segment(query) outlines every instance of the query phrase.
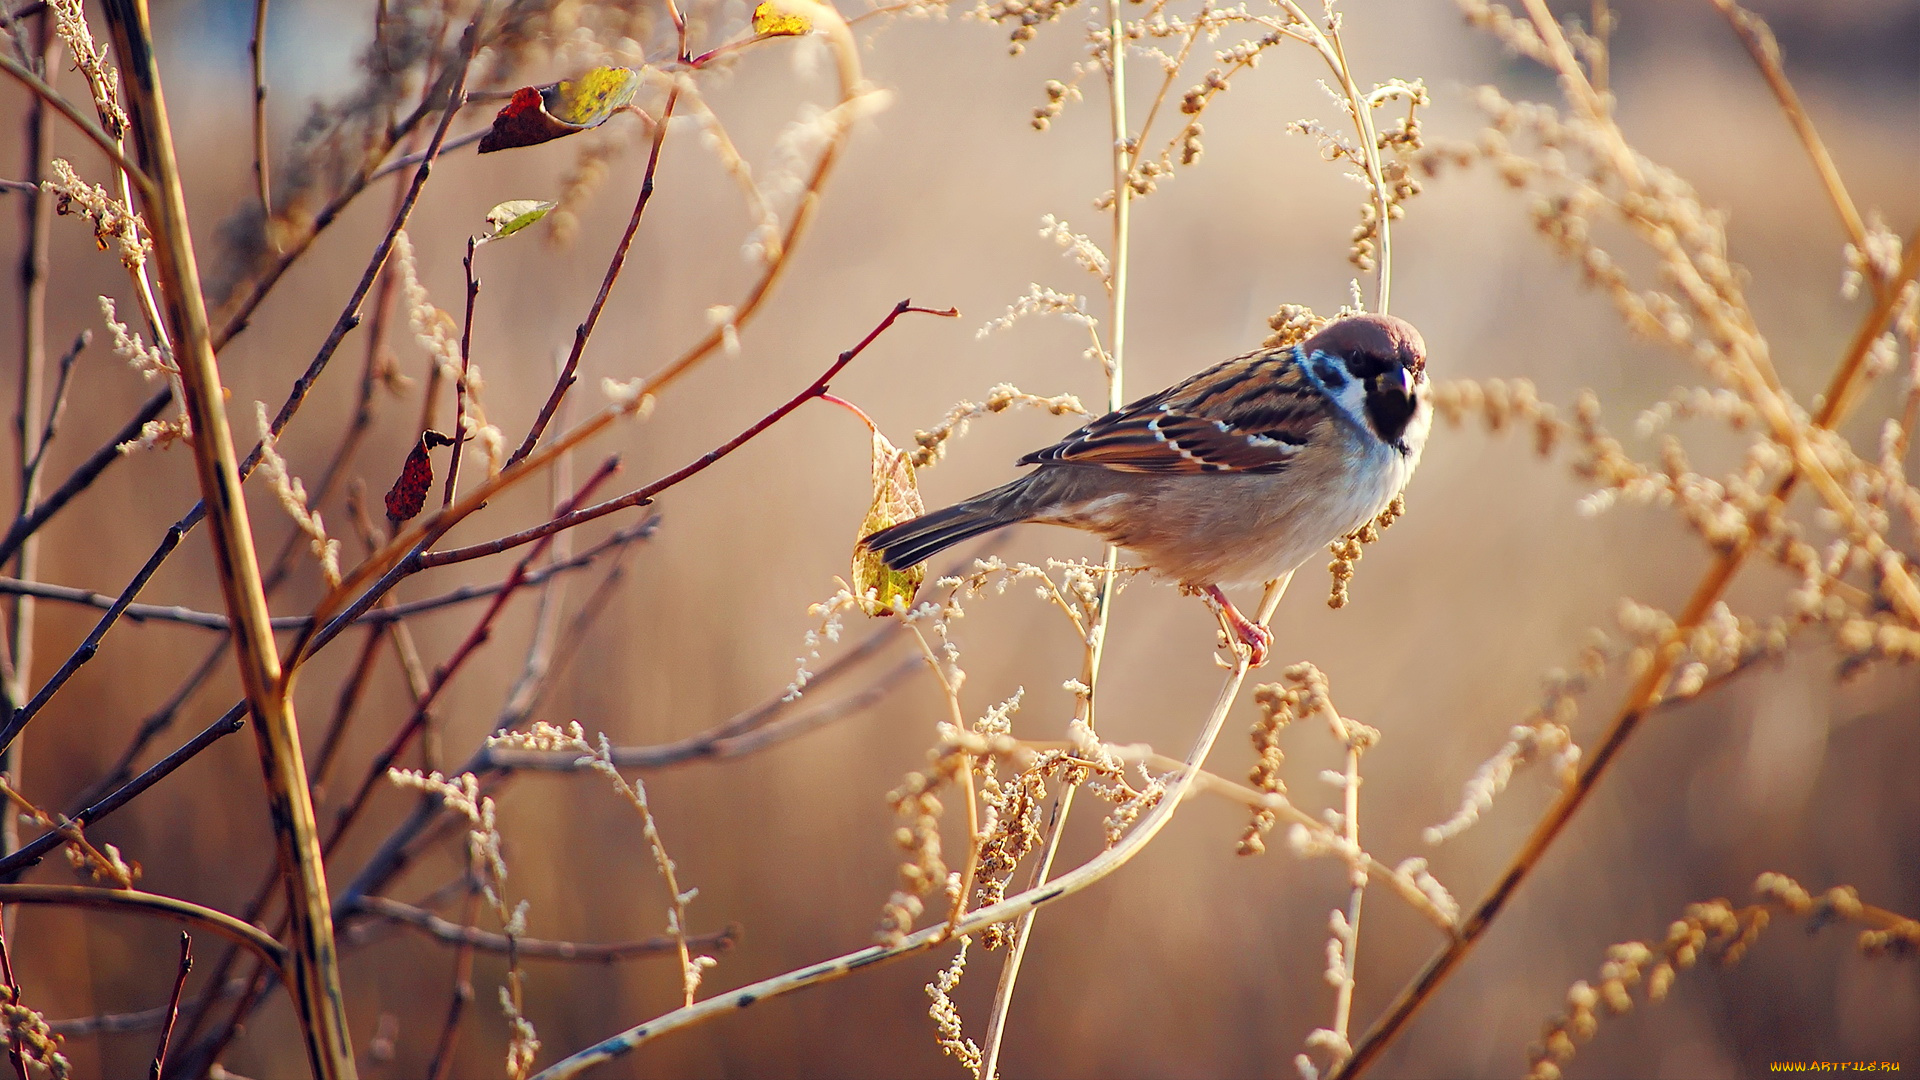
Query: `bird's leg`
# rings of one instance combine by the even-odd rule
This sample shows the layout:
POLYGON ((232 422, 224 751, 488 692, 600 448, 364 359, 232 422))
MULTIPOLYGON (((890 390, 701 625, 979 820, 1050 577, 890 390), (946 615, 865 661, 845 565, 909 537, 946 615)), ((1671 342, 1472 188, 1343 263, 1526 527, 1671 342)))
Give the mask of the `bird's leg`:
POLYGON ((1217 606, 1222 617, 1239 641, 1249 648, 1249 663, 1251 667, 1260 667, 1266 663, 1273 638, 1272 632, 1239 612, 1229 598, 1215 585, 1203 586, 1203 593, 1217 606))

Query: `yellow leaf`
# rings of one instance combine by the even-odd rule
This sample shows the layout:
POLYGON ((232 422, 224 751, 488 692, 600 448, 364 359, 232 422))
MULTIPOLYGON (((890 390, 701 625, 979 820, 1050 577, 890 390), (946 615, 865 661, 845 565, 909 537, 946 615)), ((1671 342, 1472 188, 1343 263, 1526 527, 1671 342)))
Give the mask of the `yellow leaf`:
MULTIPOLYGON (((920 515, 925 511, 911 461, 876 430, 873 435, 872 477, 873 497, 857 536, 862 537, 920 515)), ((871 616, 891 615, 897 607, 910 604, 927 571, 923 563, 900 571, 889 568, 879 554, 858 543, 854 552, 852 569, 853 589, 864 611, 871 616)))
POLYGON ((605 66, 591 69, 575 80, 560 82, 555 100, 548 102, 548 111, 563 123, 589 128, 601 123, 616 110, 629 103, 640 85, 640 73, 632 68, 605 66))
POLYGON ((808 34, 813 28, 812 20, 802 7, 803 0, 765 0, 753 10, 753 29, 758 34, 768 36, 796 36, 808 34))

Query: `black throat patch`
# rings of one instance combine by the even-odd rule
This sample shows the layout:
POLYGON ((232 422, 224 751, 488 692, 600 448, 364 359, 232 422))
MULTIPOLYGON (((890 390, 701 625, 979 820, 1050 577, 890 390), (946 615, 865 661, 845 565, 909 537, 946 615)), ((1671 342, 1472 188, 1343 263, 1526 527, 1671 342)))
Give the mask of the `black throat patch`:
POLYGON ((1406 453, 1403 436, 1416 408, 1416 402, 1403 388, 1400 381, 1400 368, 1393 366, 1368 378, 1365 402, 1366 413, 1376 435, 1383 441, 1406 453))

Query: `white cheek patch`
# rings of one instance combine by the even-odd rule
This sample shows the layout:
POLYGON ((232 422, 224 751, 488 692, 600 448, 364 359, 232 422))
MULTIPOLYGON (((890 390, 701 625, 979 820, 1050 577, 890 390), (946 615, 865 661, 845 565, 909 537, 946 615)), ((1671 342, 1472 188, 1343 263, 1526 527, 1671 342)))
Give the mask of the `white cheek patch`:
POLYGON ((1348 378, 1345 383, 1332 393, 1334 403, 1348 419, 1365 430, 1371 432, 1372 426, 1366 417, 1366 385, 1361 379, 1348 378))

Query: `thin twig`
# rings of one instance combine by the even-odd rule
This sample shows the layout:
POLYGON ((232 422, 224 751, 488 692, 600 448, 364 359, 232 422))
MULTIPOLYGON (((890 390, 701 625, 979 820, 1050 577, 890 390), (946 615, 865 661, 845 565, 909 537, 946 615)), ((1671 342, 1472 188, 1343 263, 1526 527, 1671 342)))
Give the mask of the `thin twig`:
POLYGON ((1354 124, 1362 156, 1360 161, 1376 218, 1378 243, 1376 312, 1383 314, 1389 312, 1391 277, 1390 208, 1379 152, 1379 139, 1371 117, 1371 105, 1354 80, 1339 34, 1339 16, 1330 9, 1324 28, 1312 20, 1295 0, 1277 0, 1291 17, 1285 24, 1262 19, 1278 33, 1307 45, 1320 55, 1340 85, 1346 108, 1354 124))
MULTIPOLYGON (((736 730, 733 723, 673 743, 613 748, 613 763, 622 769, 656 770, 697 761, 721 761, 747 756, 864 711, 886 696, 897 684, 922 667, 924 661, 918 656, 904 658, 854 694, 821 706, 736 730)), ((498 748, 484 751, 485 767, 504 770, 581 771, 579 754, 498 748)), ((757 709, 751 712, 761 714, 771 710, 757 709)))
MULTIPOLYGON (((1803 145, 1851 243, 1857 249, 1864 250, 1867 237, 1865 225, 1832 159, 1784 72, 1778 42, 1763 20, 1730 0, 1710 0, 1727 20, 1749 53, 1777 100, 1783 113, 1803 145)), ((1873 275, 1875 288, 1883 287, 1877 276, 1873 275)))
POLYGON ((266 104, 268 93, 264 55, 264 42, 269 4, 268 0, 255 0, 253 25, 249 45, 252 79, 252 139, 257 193, 270 237, 274 227, 274 210, 271 197, 269 152, 267 136, 266 104))
MULTIPOLYGON (((522 957, 584 963, 609 963, 621 960, 675 953, 679 947, 675 938, 668 935, 626 942, 594 943, 515 937, 510 942, 507 935, 483 931, 441 918, 428 911, 383 897, 369 896, 358 899, 357 909, 421 931, 439 941, 504 954, 514 950, 522 957)), ((735 927, 714 933, 688 936, 686 942, 704 952, 728 949, 739 938, 740 930, 735 927)))
MULTIPOLYGON (((322 791, 333 762, 362 699, 362 693, 384 638, 390 638, 406 679, 409 707, 417 706, 426 695, 429 680, 410 632, 404 623, 389 624, 385 634, 378 628, 369 628, 360 656, 348 677, 343 681, 336 699, 334 714, 321 741, 321 748, 310 774, 310 781, 315 789, 317 802, 323 800, 322 791)), ((349 490, 349 512, 364 544, 370 549, 376 548, 380 540, 379 533, 366 509, 361 486, 357 481, 349 490)), ((383 600, 382 610, 391 610, 392 597, 383 600)))
MULTIPOLYGON (((26 470, 29 483, 37 484, 46 453, 58 431, 59 423, 64 414, 72 371, 80 354, 91 341, 92 330, 83 330, 59 361, 54 389, 45 410, 45 421, 26 470)), ((31 507, 32 499, 23 498, 20 509, 23 514, 31 507)), ((38 489, 23 486, 23 492, 38 489)))
MULTIPOLYGON (((22 312, 20 365, 15 430, 18 470, 17 513, 24 516, 38 498, 40 470, 64 397, 73 360, 89 336, 84 330, 60 365, 58 382, 43 428, 38 423, 45 378, 47 342, 47 302, 50 269, 51 227, 55 208, 51 194, 37 185, 52 156, 53 125, 49 122, 44 101, 34 96, 27 109, 25 165, 34 193, 23 203, 24 247, 20 262, 22 312)), ((28 695, 32 677, 36 606, 30 598, 17 598, 10 605, 7 634, 0 655, 0 701, 9 715, 28 695)), ((44 13, 36 22, 34 41, 39 69, 54 79, 59 46, 52 13, 44 13)), ((0 857, 18 848, 20 818, 0 799, 0 857)), ((38 545, 30 538, 22 542, 12 560, 12 573, 30 579, 38 575, 38 545)), ((19 785, 23 748, 11 745, 0 753, 0 780, 19 785)), ((26 56, 24 37, 15 26, 13 35, 22 55, 26 56)))
MULTIPOLYGON (((246 707, 244 702, 233 707, 192 739, 138 776, 72 816, 72 821, 82 826, 91 825, 123 806, 220 739, 239 730, 245 725, 246 707)), ((0 860, 0 880, 36 863, 49 851, 67 839, 59 830, 52 830, 0 860)))
POLYGON ((162 1073, 183 990, 192 965, 191 938, 188 932, 182 931, 180 936, 181 950, 177 976, 170 995, 166 1020, 161 1032, 156 1052, 149 1071, 149 1080, 160 1080, 162 1073))
MULTIPOLYGON (((423 151, 401 156, 379 167, 369 177, 369 181, 377 180, 420 163, 427 158, 423 151)), ((492 129, 490 125, 447 139, 441 148, 441 154, 469 146, 483 139, 492 129)), ((488 99, 489 95, 477 91, 468 93, 466 102, 471 103, 488 99)))
MULTIPOLYGON (((1113 182, 1113 236, 1108 285, 1110 304, 1109 346, 1105 351, 1109 411, 1119 409, 1124 403, 1124 364, 1127 325, 1132 177, 1145 136, 1145 127, 1136 143, 1127 128, 1125 57, 1128 40, 1120 0, 1108 0, 1106 73, 1109 93, 1110 165, 1113 182)), ((1014 993, 1032 931, 1035 914, 1029 911, 1018 920, 1004 957, 982 1045, 981 1080, 995 1080, 1014 993)), ((1078 709, 1089 730, 1094 730, 1096 697, 1119 558, 1118 545, 1110 543, 1105 546, 1105 573, 1099 603, 1086 634, 1082 679, 1087 689, 1078 709)), ((1037 888, 1046 881, 1075 798, 1075 785, 1061 790, 1050 815, 1042 855, 1036 863, 1029 888, 1037 888)), ((979 845, 975 838, 970 845, 970 865, 979 845)))
POLYGON ((1359 827, 1359 762, 1362 749, 1350 724, 1336 714, 1333 718, 1345 732, 1347 742, 1344 778, 1343 837, 1350 852, 1349 879, 1349 901, 1345 917, 1344 931, 1339 936, 1342 946, 1342 969, 1337 987, 1333 1027, 1337 1042, 1330 1065, 1335 1069, 1344 1060, 1350 1047, 1349 1035, 1356 978, 1360 922, 1369 875, 1367 866, 1358 853, 1362 851, 1359 827))
POLYGON ((470 236, 467 241, 463 264, 465 279, 464 314, 460 338, 461 369, 455 388, 456 406, 449 463, 447 469, 442 506, 450 506, 454 501, 465 436, 465 422, 471 364, 471 334, 475 307, 481 283, 472 270, 478 238, 470 236))
MULTIPOLYGON (((123 1034, 154 1029, 167 1022, 175 1011, 166 1006, 158 1006, 150 1009, 127 1013, 110 1013, 50 1021, 48 1027, 51 1032, 67 1039, 83 1038, 106 1034, 123 1034)), ((224 991, 229 995, 236 995, 244 989, 244 981, 236 979, 228 982, 224 991)))
POLYGON ((31 512, 16 519, 0 539, 0 563, 9 560, 22 544, 75 497, 89 487, 107 467, 125 458, 119 447, 138 438, 145 424, 157 418, 173 400, 171 388, 162 388, 147 400, 121 428, 78 466, 60 486, 46 496, 31 512))
MULTIPOLYGON (((319 742, 319 747, 309 768, 309 783, 317 806, 328 802, 327 782, 359 704, 384 640, 381 629, 370 627, 364 637, 361 651, 338 690, 332 715, 319 742)), ((413 695, 412 704, 418 700, 418 695, 413 695)))
MULTIPOLYGON (((495 721, 495 732, 512 729, 526 722, 551 680, 555 670, 555 649, 561 637, 560 626, 566 591, 558 582, 548 584, 541 590, 526 651, 519 674, 508 691, 495 721)), ((549 496, 557 503, 559 494, 573 486, 573 456, 561 457, 549 477, 549 496)), ((572 535, 562 535, 554 546, 556 555, 563 557, 571 553, 572 535)), ((620 553, 615 555, 608 576, 617 574, 622 561, 620 553)))
POLYGON ((670 91, 655 130, 636 202, 625 231, 610 260, 598 292, 585 320, 576 327, 573 345, 546 401, 542 406, 523 441, 508 459, 509 466, 526 458, 535 448, 568 390, 575 381, 578 364, 614 285, 622 270, 641 219, 654 191, 656 173, 663 144, 679 91, 677 86, 670 91))
MULTIPOLYGON (((452 1080, 450 1071, 462 1022, 475 996, 472 980, 472 972, 477 943, 466 939, 462 931, 477 933, 475 927, 482 898, 482 889, 470 871, 464 875, 467 892, 461 924, 452 927, 461 944, 456 953, 454 983, 447 1012, 427 1073, 428 1080, 452 1080)), ((516 956, 520 939, 507 939, 501 934, 509 953, 516 956)), ((365 902, 377 902, 382 898, 368 897, 365 902)), ((433 918, 429 913, 422 911, 421 915, 433 918)))

